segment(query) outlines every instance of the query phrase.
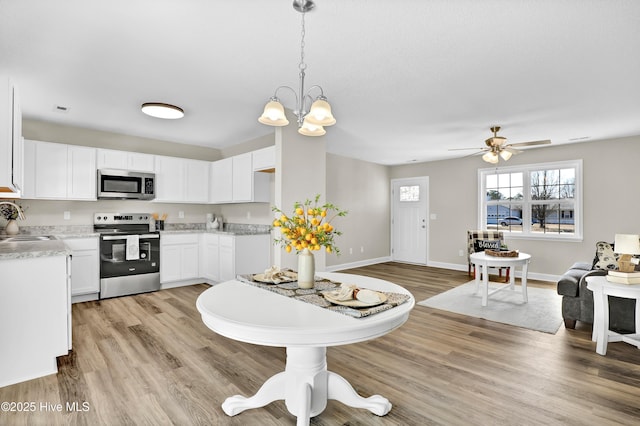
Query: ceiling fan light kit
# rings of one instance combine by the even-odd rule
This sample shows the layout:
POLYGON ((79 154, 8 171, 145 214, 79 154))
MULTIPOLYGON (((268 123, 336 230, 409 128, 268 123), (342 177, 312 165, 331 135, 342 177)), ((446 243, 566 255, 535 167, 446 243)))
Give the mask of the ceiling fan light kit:
MULTIPOLYGON (((481 158, 486 162, 493 164, 499 163, 501 157, 505 161, 507 161, 515 154, 523 152, 513 147, 520 146, 529 146, 550 144, 551 140, 542 140, 507 144, 507 138, 496 135, 500 128, 499 126, 493 126, 490 129, 494 136, 485 140, 486 147, 480 148, 479 151, 484 153, 481 158)), ((477 149, 475 148, 463 148, 459 149, 450 149, 452 150, 458 150, 477 149)))
POLYGON ((321 136, 325 134, 324 126, 334 125, 336 121, 332 114, 331 107, 324 95, 322 87, 317 85, 312 86, 305 94, 304 84, 306 64, 304 62, 305 13, 314 9, 315 3, 311 0, 294 0, 292 7, 302 15, 301 23, 301 54, 299 66, 299 93, 288 86, 279 86, 265 107, 263 113, 258 119, 260 123, 271 126, 285 126, 290 123, 286 118, 283 105, 277 95, 280 89, 287 89, 293 93, 296 99, 296 105, 293 113, 297 117, 298 133, 307 136, 321 136), (309 93, 315 88, 321 93, 314 99, 309 93))

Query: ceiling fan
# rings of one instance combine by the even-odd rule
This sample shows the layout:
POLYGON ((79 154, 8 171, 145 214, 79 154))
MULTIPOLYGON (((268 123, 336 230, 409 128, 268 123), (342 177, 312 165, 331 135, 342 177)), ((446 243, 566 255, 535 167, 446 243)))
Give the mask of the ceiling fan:
POLYGON ((513 154, 517 154, 523 152, 514 147, 519 147, 541 145, 550 144, 551 140, 542 140, 507 144, 507 139, 504 137, 496 135, 500 129, 499 125, 490 128, 491 132, 493 132, 493 136, 485 140, 486 147, 480 148, 470 148, 452 149, 449 151, 460 150, 477 149, 485 154, 482 157, 484 161, 494 164, 498 164, 500 157, 505 161, 509 160, 513 154))

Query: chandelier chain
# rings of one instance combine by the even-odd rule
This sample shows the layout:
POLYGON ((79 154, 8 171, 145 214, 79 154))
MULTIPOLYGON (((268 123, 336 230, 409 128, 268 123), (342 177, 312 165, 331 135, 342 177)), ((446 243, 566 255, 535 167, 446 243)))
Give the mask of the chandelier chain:
POLYGON ((302 22, 301 27, 301 42, 300 46, 301 50, 299 68, 303 72, 306 68, 306 64, 304 63, 304 59, 305 37, 306 32, 305 27, 305 14, 304 12, 300 14, 302 15, 301 22, 302 22))

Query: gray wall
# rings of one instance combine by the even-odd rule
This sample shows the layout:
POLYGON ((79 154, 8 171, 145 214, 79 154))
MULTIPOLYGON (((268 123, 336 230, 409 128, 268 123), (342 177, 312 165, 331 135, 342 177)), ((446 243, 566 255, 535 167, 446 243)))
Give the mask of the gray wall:
MULTIPOLYGON (((551 279, 567 270, 576 260, 592 261, 595 251, 595 243, 600 240, 613 241, 615 233, 640 233, 640 222, 638 218, 640 203, 636 188, 640 178, 640 136, 626 138, 588 142, 531 149, 512 157, 508 165, 529 164, 555 161, 583 159, 584 209, 583 241, 576 242, 517 239, 507 240, 508 246, 534 255, 529 270, 542 279, 546 276, 551 279)), ((476 156, 466 158, 390 167, 390 178, 399 178, 427 175, 430 180, 430 213, 437 214, 437 219, 431 221, 430 250, 430 265, 466 269, 466 257, 460 257, 457 252, 465 247, 466 229, 477 229, 478 199, 477 171, 490 165, 476 156)))
POLYGON ((389 168, 384 166, 331 154, 327 154, 327 200, 343 209, 348 211, 347 216, 338 218, 334 222, 336 227, 344 233, 336 239, 337 245, 341 251, 340 256, 327 256, 327 266, 356 263, 388 257, 390 253, 390 201, 389 168))

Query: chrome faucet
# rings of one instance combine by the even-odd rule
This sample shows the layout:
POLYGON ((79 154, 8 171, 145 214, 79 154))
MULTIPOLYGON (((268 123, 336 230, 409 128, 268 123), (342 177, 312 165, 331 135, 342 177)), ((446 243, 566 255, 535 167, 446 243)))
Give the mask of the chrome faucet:
POLYGON ((5 204, 14 206, 17 209, 18 213, 18 218, 22 220, 25 220, 26 218, 23 211, 22 211, 21 207, 14 203, 9 201, 0 201, 0 205, 4 205, 5 204))

